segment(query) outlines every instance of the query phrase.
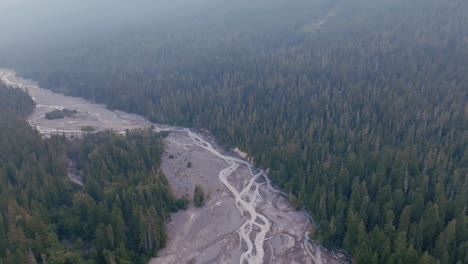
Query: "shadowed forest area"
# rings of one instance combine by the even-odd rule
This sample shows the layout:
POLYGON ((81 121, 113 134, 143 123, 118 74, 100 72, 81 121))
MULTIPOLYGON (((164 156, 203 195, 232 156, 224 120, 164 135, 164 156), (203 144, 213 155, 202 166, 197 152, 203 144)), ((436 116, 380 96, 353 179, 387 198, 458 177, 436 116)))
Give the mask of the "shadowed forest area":
MULTIPOLYGON (((468 2, 461 0, 404 0, 298 1, 274 1, 238 2, 227 6, 216 5, 207 11, 182 13, 186 19, 157 24, 146 22, 133 27, 120 28, 100 36, 76 37, 45 52, 27 53, 28 57, 12 56, 6 61, 21 74, 38 81, 43 87, 104 103, 113 108, 141 114, 156 122, 208 129, 223 143, 250 153, 256 165, 270 169, 270 177, 289 194, 289 200, 295 207, 309 209, 318 226, 310 236, 327 246, 347 249, 358 263, 468 263, 468 149, 468 2)), ((96 164, 100 175, 85 185, 86 200, 108 209, 103 214, 112 214, 113 207, 118 207, 125 223, 133 220, 125 214, 134 209, 116 201, 118 188, 107 195, 96 187, 117 182, 108 172, 122 169, 117 162, 114 168, 96 164)), ((154 206, 136 198, 132 202, 146 205, 141 214, 163 220, 173 201, 162 180, 155 193, 167 193, 154 206)), ((112 142, 126 142, 128 148, 137 148, 131 134, 124 138, 114 135, 100 134, 87 139, 92 143, 101 136, 112 142)), ((158 159, 141 162, 140 170, 158 179, 158 159)), ((56 139, 42 142, 32 130, 25 137, 36 137, 38 148, 45 148, 56 139)), ((115 153, 104 144, 97 152, 103 159, 115 153)), ((148 248, 134 248, 148 253, 163 245, 165 234, 161 231, 161 242, 148 248)), ((101 219, 93 228, 104 234, 108 223, 101 219)), ((141 132, 139 141, 159 136, 141 132)), ((80 159, 85 169, 92 170, 93 163, 80 159)), ((92 153, 90 145, 83 144, 81 152, 92 153)), ((58 231, 68 232, 72 226, 58 226, 58 231)), ((138 238, 127 235, 126 239, 137 245, 138 238)), ((48 208, 61 208, 51 200, 48 208)), ((58 189, 47 193, 64 193, 58 189)), ((142 190, 135 188, 135 197, 142 190)), ((43 173, 57 173, 57 169, 43 173)), ((133 184, 130 176, 126 183, 133 184)))

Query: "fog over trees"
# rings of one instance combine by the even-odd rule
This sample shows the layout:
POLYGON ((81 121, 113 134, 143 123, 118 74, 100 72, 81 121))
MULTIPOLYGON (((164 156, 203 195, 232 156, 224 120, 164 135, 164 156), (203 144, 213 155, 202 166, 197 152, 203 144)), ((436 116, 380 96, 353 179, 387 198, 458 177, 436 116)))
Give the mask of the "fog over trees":
MULTIPOLYGON (((225 146, 238 147, 252 156, 257 166, 270 169, 271 179, 288 193, 292 205, 310 210, 318 226, 310 236, 325 245, 347 249, 358 263, 468 263, 468 133, 468 0, 320 0, 162 1, 52 1, 10 1, 0 2, 2 37, 0 44, 0 67, 14 67, 19 74, 36 80, 44 87, 106 104, 110 107, 140 114, 155 122, 209 129, 225 146)), ((149 203, 143 214, 163 220, 167 211, 177 209, 176 202, 167 194, 168 205, 154 211, 149 203)), ((164 243, 163 227, 159 226, 161 244, 144 243, 132 251, 148 254, 164 243)), ((94 255, 83 258, 102 260, 104 251, 116 254, 117 247, 101 243, 94 255)), ((90 182, 86 192, 96 204, 109 202, 109 197, 93 197, 101 192, 90 182)), ((104 157, 113 151, 111 147, 95 145, 97 137, 89 137, 89 145, 82 153, 98 147, 104 157)), ((15 251, 18 246, 10 243, 0 248, 0 260, 15 251)), ((29 104, 28 100, 5 88, 1 92, 19 99, 18 105, 29 104)), ((115 135, 100 135, 111 143, 127 140, 115 135)), ((102 236, 108 223, 103 219, 94 226, 102 236)), ((6 164, 0 164, 6 184, 11 174, 6 164)), ((127 236, 122 242, 136 243, 139 238, 127 236)), ((58 226, 58 231, 71 236, 66 226, 58 226)), ((141 140, 157 136, 141 132, 141 140)), ((143 166, 142 173, 158 173, 143 166)), ((164 195, 166 186, 153 190, 164 195)), ((133 140, 123 145, 133 149, 133 140)), ((26 248, 20 248, 20 254, 29 254, 26 248)), ((111 205, 106 213, 113 213, 111 205)), ((96 174, 95 181, 103 180, 96 174)))

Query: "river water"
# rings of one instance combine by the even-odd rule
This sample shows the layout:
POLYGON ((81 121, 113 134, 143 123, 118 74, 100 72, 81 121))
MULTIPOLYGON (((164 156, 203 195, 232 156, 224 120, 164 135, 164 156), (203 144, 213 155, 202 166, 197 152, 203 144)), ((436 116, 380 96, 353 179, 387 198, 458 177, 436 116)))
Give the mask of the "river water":
POLYGON ((309 216, 304 212, 293 210, 284 193, 274 187, 263 170, 257 168, 233 152, 220 147, 211 135, 184 128, 154 124, 140 116, 120 111, 111 111, 101 104, 96 104, 81 98, 62 95, 39 87, 36 82, 17 77, 14 71, 7 69, 0 69, 0 78, 6 84, 19 87, 27 91, 36 103, 36 108, 27 121, 45 136, 57 133, 75 136, 83 135, 82 127, 92 127, 97 131, 109 129, 122 133, 129 129, 146 128, 153 125, 156 131, 173 131, 165 140, 165 150, 161 168, 171 184, 175 195, 191 197, 196 184, 201 184, 210 197, 205 206, 198 208, 191 205, 188 209, 171 215, 171 220, 167 225, 169 239, 166 248, 159 251, 158 256, 150 261, 151 264, 166 263, 238 263, 242 264, 277 263, 308 263, 312 264, 339 263, 345 262, 346 256, 340 252, 328 250, 308 239, 307 235, 312 224, 309 216), (77 117, 52 120, 45 119, 45 114, 55 109, 77 110, 77 117), (187 161, 194 165, 188 168, 187 161))

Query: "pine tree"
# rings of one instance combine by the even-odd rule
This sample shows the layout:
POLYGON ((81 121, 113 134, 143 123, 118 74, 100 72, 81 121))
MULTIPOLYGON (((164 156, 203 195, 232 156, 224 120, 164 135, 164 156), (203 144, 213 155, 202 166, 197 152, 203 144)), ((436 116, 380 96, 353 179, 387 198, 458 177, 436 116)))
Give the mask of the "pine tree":
POLYGON ((195 187, 194 192, 194 198, 193 198, 195 206, 200 207, 204 205, 205 201, 205 195, 202 186, 197 184, 195 187))

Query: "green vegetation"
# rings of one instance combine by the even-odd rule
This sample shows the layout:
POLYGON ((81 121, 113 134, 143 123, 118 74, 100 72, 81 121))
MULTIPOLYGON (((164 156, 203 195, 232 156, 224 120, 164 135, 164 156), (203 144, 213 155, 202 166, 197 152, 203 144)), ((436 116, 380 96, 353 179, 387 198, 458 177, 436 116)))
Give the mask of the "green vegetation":
POLYGON ((193 201, 194 199, 194 205, 197 207, 201 207, 204 205, 205 201, 205 194, 202 186, 198 184, 195 187, 194 192, 194 196, 193 201))
POLYGON ((189 202, 189 201, 186 197, 182 197, 182 198, 177 199, 175 202, 176 207, 180 209, 187 209, 189 202))
POLYGON ((87 132, 91 132, 96 131, 96 128, 92 126, 83 126, 82 128, 81 126, 81 131, 87 132))
POLYGON ((163 147, 162 139, 163 135, 155 133, 149 130, 128 131, 126 136, 121 136, 109 131, 88 135, 77 145, 73 143, 67 151, 70 157, 77 160, 85 175, 84 191, 74 195, 71 206, 59 212, 55 217, 61 220, 57 226, 59 234, 65 237, 70 237, 76 240, 93 241, 95 251, 87 257, 99 263, 104 263, 114 259, 119 262, 124 260, 139 263, 145 263, 149 257, 156 255, 157 250, 165 246, 166 236, 164 228, 164 222, 168 217, 170 211, 176 211, 185 205, 173 199, 166 179, 159 168, 163 147))
MULTIPOLYGON (((290 200, 296 207, 310 210, 319 227, 312 236, 322 243, 347 249, 359 263, 468 263, 468 149, 467 41, 468 31, 468 1, 456 0, 352 0, 348 1, 328 1, 332 7, 321 9, 327 22, 308 33, 298 33, 304 25, 312 24, 299 16, 268 18, 268 11, 257 17, 251 14, 245 31, 214 23, 201 24, 200 28, 175 27, 167 31, 144 29, 79 42, 68 57, 61 54, 47 54, 48 58, 38 57, 36 62, 23 67, 24 74, 40 82, 44 86, 104 103, 111 107, 142 114, 154 121, 210 129, 222 143, 240 148, 251 154, 258 166, 271 169, 271 178, 290 195, 290 200), (265 30, 264 24, 251 21, 273 21, 277 31, 265 30)), ((244 25, 241 18, 230 22, 244 25)))
POLYGON ((158 249, 164 247, 166 240, 164 224, 171 212, 187 206, 187 199, 177 200, 173 198, 167 181, 159 168, 163 147, 162 139, 165 135, 155 133, 151 130, 129 131, 126 136, 121 136, 109 131, 89 135, 80 140, 68 141, 63 137, 53 137, 45 140, 19 116, 29 114, 23 110, 34 107, 32 100, 27 100, 27 95, 17 90, 7 89, 0 84, 0 124, 2 128, 0 135, 0 225, 0 263, 139 263, 147 263, 149 258, 155 256, 158 249), (64 158, 65 153, 76 162, 84 174, 84 189, 74 185, 67 180, 64 158), (21 104, 25 109, 18 108, 21 104))
POLYGON ((65 109, 62 110, 56 109, 52 111, 45 114, 46 119, 52 120, 55 119, 61 119, 67 117, 71 118, 75 118, 77 113, 79 113, 75 110, 71 110, 65 109))
POLYGON ((19 88, 8 87, 0 81, 0 94, 2 95, 0 98, 0 109, 4 112, 8 112, 13 115, 25 116, 31 113, 35 109, 35 104, 31 97, 24 92, 19 88))

